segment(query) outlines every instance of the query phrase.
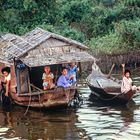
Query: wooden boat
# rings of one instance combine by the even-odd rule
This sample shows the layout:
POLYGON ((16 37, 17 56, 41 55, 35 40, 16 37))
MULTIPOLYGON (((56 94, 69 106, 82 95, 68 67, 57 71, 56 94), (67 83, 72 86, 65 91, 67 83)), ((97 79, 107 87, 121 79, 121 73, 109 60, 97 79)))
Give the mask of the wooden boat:
POLYGON ((44 66, 49 65, 51 68, 51 72, 55 74, 55 79, 54 84, 61 74, 62 64, 68 63, 75 62, 79 63, 79 67, 82 62, 92 61, 95 59, 87 53, 87 47, 82 44, 78 42, 61 36, 53 33, 48 32, 40 28, 37 28, 32 31, 21 37, 16 35, 10 34, 4 34, 0 36, 0 68, 2 68, 6 65, 9 65, 11 69, 11 78, 12 76, 10 87, 10 96, 13 102, 21 106, 25 106, 39 108, 46 108, 62 106, 66 106, 74 99, 76 92, 77 86, 73 87, 65 88, 61 88, 56 86, 54 89, 44 91, 42 85, 42 75, 44 71, 44 66))
POLYGON ((124 94, 125 93, 121 93, 121 81, 119 80, 104 74, 103 74, 95 62, 92 67, 92 72, 87 78, 87 83, 92 92, 91 94, 94 96, 96 96, 100 101, 109 103, 109 102, 114 104, 118 103, 121 104, 125 104, 129 101, 132 100, 133 97, 135 93, 135 91, 130 91, 124 94))
POLYGON ((11 94, 11 98, 13 99, 16 104, 23 106, 28 106, 38 108, 49 108, 63 106, 67 106, 70 102, 71 101, 73 100, 75 93, 75 89, 69 88, 64 89, 64 88, 57 88, 55 89, 46 91, 38 92, 34 93, 36 92, 29 94, 30 93, 26 94, 21 94, 17 96, 17 93, 13 93, 11 94))

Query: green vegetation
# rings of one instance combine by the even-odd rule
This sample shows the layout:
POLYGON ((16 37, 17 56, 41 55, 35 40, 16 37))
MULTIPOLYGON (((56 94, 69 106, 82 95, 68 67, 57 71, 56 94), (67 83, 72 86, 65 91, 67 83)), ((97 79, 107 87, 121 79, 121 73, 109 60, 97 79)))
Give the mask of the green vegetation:
POLYGON ((76 40, 84 43, 90 47, 90 48, 96 52, 102 52, 108 54, 122 53, 131 50, 135 50, 140 48, 140 0, 0 0, 0 32, 10 32, 15 34, 22 35, 36 27, 40 27, 46 30, 51 31, 76 40))

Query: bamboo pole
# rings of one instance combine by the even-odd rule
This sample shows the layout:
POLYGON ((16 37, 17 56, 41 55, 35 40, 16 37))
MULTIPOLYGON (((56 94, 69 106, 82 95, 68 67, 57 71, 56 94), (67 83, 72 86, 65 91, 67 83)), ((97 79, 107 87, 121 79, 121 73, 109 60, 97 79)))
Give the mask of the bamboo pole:
POLYGON ((109 72, 107 77, 110 78, 112 72, 115 65, 116 64, 113 64, 110 70, 110 72, 109 72))

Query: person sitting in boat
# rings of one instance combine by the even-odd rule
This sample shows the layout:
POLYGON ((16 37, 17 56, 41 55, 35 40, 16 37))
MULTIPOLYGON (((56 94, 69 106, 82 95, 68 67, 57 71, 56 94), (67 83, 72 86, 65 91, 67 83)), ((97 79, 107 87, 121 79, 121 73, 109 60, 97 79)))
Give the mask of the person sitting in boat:
POLYGON ((42 77, 43 81, 43 89, 45 90, 54 88, 55 86, 53 82, 54 76, 50 69, 50 66, 45 66, 44 68, 44 72, 42 77))
POLYGON ((73 77, 72 75, 68 77, 67 74, 67 69, 65 68, 62 69, 62 74, 59 78, 57 82, 57 86, 61 86, 65 88, 68 87, 70 87, 72 85, 71 80, 73 77))
POLYGON ((124 70, 125 65, 123 64, 122 63, 123 72, 122 73, 123 79, 122 80, 121 91, 122 93, 126 93, 131 90, 133 91, 140 90, 140 87, 135 87, 137 86, 133 85, 133 82, 131 78, 130 79, 131 74, 130 70, 126 70, 128 69, 124 70))
POLYGON ((67 74, 69 78, 72 74, 72 76, 71 83, 74 84, 75 84, 77 80, 76 79, 76 73, 79 69, 77 65, 75 63, 71 63, 69 66, 68 68, 67 66, 67 74))
POLYGON ((0 83, 5 84, 5 96, 9 97, 8 96, 10 88, 11 76, 10 71, 10 67, 4 67, 3 69, 2 67, 1 73, 2 73, 4 77, 4 81, 0 83))

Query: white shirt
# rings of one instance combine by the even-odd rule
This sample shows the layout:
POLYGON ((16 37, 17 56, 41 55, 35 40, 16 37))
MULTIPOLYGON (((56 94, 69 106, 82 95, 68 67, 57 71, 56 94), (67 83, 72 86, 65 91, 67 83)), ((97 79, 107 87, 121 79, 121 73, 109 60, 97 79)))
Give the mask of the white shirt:
POLYGON ((122 93, 126 93, 130 90, 132 89, 132 79, 131 78, 127 78, 124 76, 122 80, 121 91, 122 93))
POLYGON ((8 74, 7 78, 6 76, 4 80, 6 81, 10 81, 11 79, 11 74, 8 74))

